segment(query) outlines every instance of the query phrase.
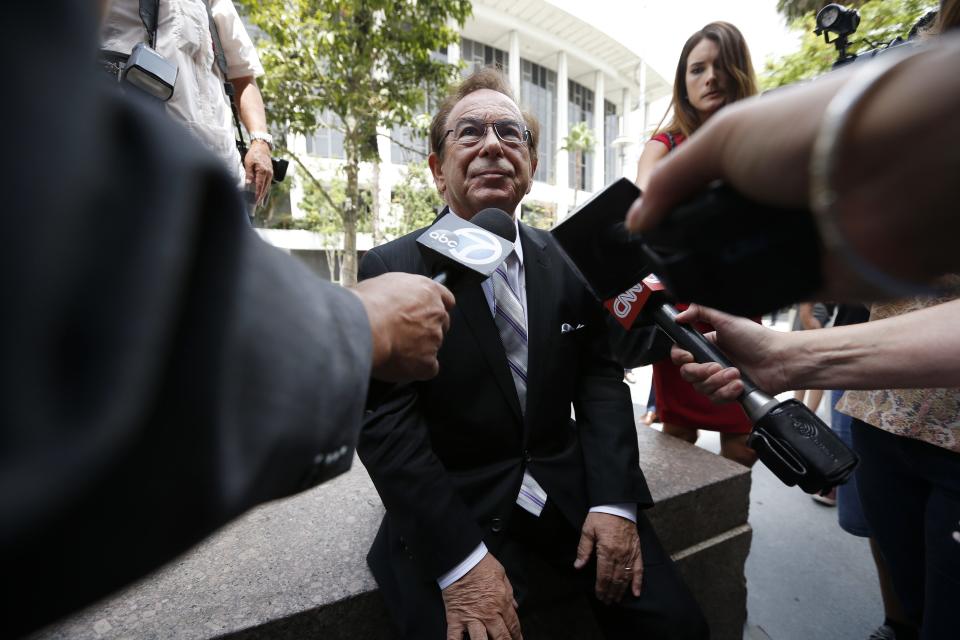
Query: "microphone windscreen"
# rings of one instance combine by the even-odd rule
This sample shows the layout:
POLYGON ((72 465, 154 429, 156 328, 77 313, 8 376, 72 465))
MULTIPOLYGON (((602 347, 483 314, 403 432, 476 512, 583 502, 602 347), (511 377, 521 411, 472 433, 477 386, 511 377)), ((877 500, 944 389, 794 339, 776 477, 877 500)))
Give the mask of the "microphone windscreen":
POLYGON ((504 211, 496 208, 487 208, 474 215, 469 221, 475 225, 495 234, 511 243, 515 242, 517 233, 516 226, 511 216, 504 211))

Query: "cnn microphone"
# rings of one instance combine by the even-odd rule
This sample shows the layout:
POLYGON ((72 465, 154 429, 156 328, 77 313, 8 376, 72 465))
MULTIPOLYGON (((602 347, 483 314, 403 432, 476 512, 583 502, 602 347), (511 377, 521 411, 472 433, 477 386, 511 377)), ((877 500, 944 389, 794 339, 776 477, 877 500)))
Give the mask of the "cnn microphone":
MULTIPOLYGON (((846 482, 858 463, 858 457, 805 405, 793 399, 780 401, 760 389, 742 370, 741 377, 744 389, 738 400, 753 425, 747 444, 757 452, 759 458, 787 486, 797 485, 807 493, 823 493, 835 486, 846 482)), ((656 276, 651 275, 616 298, 607 301, 603 304, 627 330, 636 324, 653 323, 675 343, 690 352, 698 363, 716 362, 725 368, 734 366, 720 350, 693 327, 675 322, 678 310, 671 304, 664 286, 656 276)))
POLYGON ((417 244, 426 265, 433 274, 433 280, 452 289, 480 282, 491 276, 498 266, 505 260, 512 250, 516 237, 516 227, 511 217, 501 209, 489 208, 477 213, 468 221, 450 212, 438 220, 418 237, 417 244))
MULTIPOLYGON (((701 363, 716 362, 726 368, 734 366, 721 351, 694 328, 675 321, 678 311, 672 304, 665 287, 658 277, 651 274, 619 296, 604 301, 603 305, 626 330, 641 324, 654 324, 674 342, 693 354, 696 361, 701 363)), ((761 390, 743 374, 744 392, 738 400, 752 422, 759 420, 778 401, 761 390)))

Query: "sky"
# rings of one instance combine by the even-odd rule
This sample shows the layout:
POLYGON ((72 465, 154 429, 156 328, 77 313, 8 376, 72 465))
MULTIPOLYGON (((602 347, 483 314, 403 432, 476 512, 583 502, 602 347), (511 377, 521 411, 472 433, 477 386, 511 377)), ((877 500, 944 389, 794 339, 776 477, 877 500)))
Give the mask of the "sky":
POLYGON ((634 51, 661 75, 671 81, 682 46, 690 35, 711 21, 724 20, 735 24, 743 33, 750 49, 757 72, 761 72, 768 56, 776 57, 796 50, 799 46, 799 36, 788 30, 784 19, 776 12, 776 0, 547 0, 553 4, 610 35, 634 51))

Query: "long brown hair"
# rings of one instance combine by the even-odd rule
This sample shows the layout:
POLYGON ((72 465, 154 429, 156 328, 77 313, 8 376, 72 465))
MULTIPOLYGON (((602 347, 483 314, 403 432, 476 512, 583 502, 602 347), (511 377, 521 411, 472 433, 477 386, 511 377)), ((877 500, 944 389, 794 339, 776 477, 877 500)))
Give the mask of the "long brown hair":
POLYGON ((956 0, 942 0, 940 5, 938 25, 939 31, 941 33, 960 27, 960 1, 956 0))
POLYGON ((716 64, 725 75, 726 104, 757 94, 757 83, 748 47, 740 30, 730 23, 719 21, 708 24, 688 38, 682 50, 676 71, 671 104, 672 117, 667 126, 662 128, 658 126, 658 131, 689 136, 703 124, 701 116, 688 99, 686 88, 687 61, 691 51, 705 38, 709 39, 717 45, 719 52, 716 64))

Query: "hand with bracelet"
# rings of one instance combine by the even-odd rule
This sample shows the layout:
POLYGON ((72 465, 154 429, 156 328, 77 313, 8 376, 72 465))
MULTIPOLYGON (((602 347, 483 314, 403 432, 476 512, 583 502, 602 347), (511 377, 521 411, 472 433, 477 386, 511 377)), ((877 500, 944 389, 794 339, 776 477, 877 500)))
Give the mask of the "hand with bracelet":
MULTIPOLYGON (((960 78, 955 71, 960 58, 960 36, 952 35, 918 51, 900 64, 874 76, 841 130, 843 137, 832 149, 834 171, 829 181, 835 196, 826 214, 843 239, 847 250, 893 278, 920 284, 949 271, 960 271, 960 255, 953 243, 960 226, 955 210, 960 197, 960 185, 953 177, 960 174, 960 154, 956 151, 960 133, 960 78)), ((843 88, 876 65, 887 65, 882 56, 875 61, 855 64, 811 82, 736 103, 719 113, 657 167, 644 194, 631 209, 626 220, 631 231, 651 230, 675 206, 691 197, 715 179, 722 179, 746 196, 764 204, 793 208, 811 208, 811 166, 815 141, 829 106, 843 88)), ((878 294, 837 252, 828 251, 824 264, 826 285, 821 298, 848 299, 878 294)))

